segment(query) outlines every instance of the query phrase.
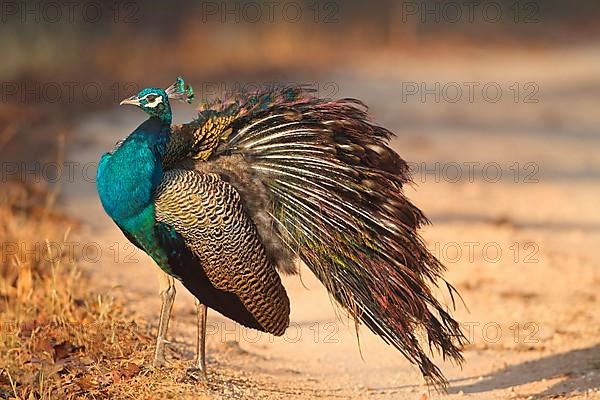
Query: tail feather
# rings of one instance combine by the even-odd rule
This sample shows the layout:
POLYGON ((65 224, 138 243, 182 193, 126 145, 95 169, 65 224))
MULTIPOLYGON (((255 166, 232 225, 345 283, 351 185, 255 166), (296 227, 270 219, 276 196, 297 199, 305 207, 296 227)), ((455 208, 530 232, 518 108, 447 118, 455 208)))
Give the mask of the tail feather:
MULTIPOLYGON (((439 350, 443 357, 462 362, 460 350, 464 340, 459 325, 433 295, 429 286, 437 284, 445 268, 426 248, 416 229, 429 221, 402 193, 402 186, 411 182, 409 166, 388 145, 391 132, 370 122, 365 105, 355 99, 344 99, 335 101, 315 99, 304 88, 284 88, 280 90, 243 98, 234 98, 220 103, 221 111, 238 113, 232 123, 232 133, 213 154, 213 159, 228 155, 241 155, 252 171, 266 187, 270 200, 268 211, 278 237, 290 251, 301 259, 325 286, 330 294, 355 320, 361 322, 417 365, 428 382, 444 388, 447 383, 439 369, 429 358, 417 338, 416 331, 423 330, 431 347, 439 350)), ((451 294, 455 290, 447 283, 451 294)))

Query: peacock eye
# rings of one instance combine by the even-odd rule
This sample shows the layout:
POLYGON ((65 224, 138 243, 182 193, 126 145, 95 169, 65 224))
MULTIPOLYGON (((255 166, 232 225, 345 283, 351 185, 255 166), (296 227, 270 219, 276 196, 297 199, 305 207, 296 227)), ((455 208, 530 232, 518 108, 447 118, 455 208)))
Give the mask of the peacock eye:
POLYGON ((147 101, 149 102, 153 102, 156 98, 156 96, 154 95, 151 95, 147 96, 147 101))

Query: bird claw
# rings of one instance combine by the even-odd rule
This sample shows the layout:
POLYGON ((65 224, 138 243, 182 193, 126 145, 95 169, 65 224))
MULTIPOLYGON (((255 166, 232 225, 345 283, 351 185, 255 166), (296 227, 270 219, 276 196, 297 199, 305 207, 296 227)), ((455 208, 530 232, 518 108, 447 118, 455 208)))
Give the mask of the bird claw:
POLYGON ((188 368, 186 372, 186 376, 196 381, 206 381, 207 379, 206 369, 201 369, 196 367, 191 367, 193 368, 188 368))
POLYGON ((164 367, 167 365, 166 359, 164 357, 155 357, 153 361, 153 367, 157 368, 164 367))

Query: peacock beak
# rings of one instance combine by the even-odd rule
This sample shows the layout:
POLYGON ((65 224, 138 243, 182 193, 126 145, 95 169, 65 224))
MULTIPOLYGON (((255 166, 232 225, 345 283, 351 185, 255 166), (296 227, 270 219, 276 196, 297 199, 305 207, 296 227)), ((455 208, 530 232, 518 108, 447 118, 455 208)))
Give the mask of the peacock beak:
POLYGON ((140 104, 140 102, 137 96, 138 95, 135 95, 121 101, 119 105, 124 105, 128 104, 130 105, 139 106, 140 104))

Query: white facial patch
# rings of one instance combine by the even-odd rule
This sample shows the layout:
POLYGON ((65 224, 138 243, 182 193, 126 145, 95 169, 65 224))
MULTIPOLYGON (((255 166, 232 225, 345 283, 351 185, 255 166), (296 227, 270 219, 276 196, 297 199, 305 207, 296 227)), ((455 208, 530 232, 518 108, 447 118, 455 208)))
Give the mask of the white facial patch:
MULTIPOLYGON (((150 108, 154 108, 158 106, 162 101, 163 97, 162 96, 158 96, 151 102, 146 102, 148 103, 144 106, 150 108)), ((143 97, 145 99, 152 94, 150 94, 143 97)))

